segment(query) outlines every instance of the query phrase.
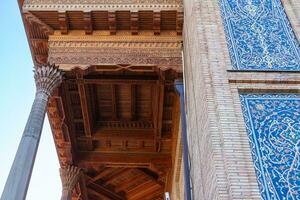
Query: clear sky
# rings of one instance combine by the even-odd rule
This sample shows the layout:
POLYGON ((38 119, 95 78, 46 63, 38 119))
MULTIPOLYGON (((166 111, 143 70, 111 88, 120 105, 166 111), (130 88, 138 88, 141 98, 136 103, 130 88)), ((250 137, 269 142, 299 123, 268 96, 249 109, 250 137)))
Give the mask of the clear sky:
MULTIPOLYGON (((25 33, 17 4, 17 0, 2 0, 0 3, 0 70, 0 123, 0 193, 2 194, 3 188, 16 152, 21 136, 27 120, 34 97, 35 89, 32 68, 33 70, 33 64, 25 33)), ((60 199, 61 189, 61 184, 59 176, 59 165, 51 131, 46 117, 38 152, 27 197, 27 200, 53 200, 60 199)))

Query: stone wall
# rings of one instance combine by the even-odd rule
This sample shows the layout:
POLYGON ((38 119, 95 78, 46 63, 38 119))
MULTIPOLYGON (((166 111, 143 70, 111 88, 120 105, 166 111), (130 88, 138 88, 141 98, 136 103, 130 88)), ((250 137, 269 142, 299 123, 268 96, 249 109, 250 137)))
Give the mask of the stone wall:
MULTIPOLYGON (((245 127, 239 96, 239 91, 255 92, 259 91, 268 92, 294 92, 299 93, 299 74, 290 72, 239 72, 229 71, 232 67, 229 56, 218 0, 184 0, 185 13, 184 36, 184 72, 186 92, 186 100, 189 146, 191 165, 191 175, 195 200, 230 199, 261 199, 252 160, 248 138, 245 127)), ((299 22, 299 16, 300 2, 296 0, 283 1, 288 16, 298 38, 300 33, 299 22)))

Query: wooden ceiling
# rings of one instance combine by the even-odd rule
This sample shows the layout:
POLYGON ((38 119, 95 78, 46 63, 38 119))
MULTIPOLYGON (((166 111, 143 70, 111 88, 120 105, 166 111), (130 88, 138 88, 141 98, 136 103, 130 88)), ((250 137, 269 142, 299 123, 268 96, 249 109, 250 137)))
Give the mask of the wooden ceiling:
MULTIPOLYGON (((107 70, 93 70, 105 66, 92 66, 86 70, 76 69, 66 72, 64 81, 51 97, 48 106, 48 114, 61 166, 72 164, 78 166, 84 170, 84 174, 73 193, 74 200, 79 198, 83 200, 126 200, 164 200, 164 192, 170 191, 173 172, 173 163, 177 141, 179 121, 179 99, 174 89, 174 80, 181 77, 182 73, 171 70, 162 71, 154 66, 139 66, 135 69, 129 67, 119 70, 104 68, 107 70)), ((144 31, 152 31, 154 36, 161 34, 165 31, 170 31, 178 35, 182 35, 183 13, 176 10, 146 11, 93 11, 89 12, 77 11, 60 12, 56 11, 34 11, 22 12, 24 22, 35 65, 41 65, 48 61, 48 37, 58 30, 61 34, 68 35, 70 31, 79 30, 88 35, 93 35, 93 31, 105 31, 112 35, 118 34, 119 31, 127 31, 132 35, 137 35, 144 31)), ((131 63, 115 63, 120 66, 131 63)), ((19 0, 21 8, 24 1, 19 0)))
POLYGON ((73 163, 85 170, 85 179, 74 194, 74 198, 84 194, 89 199, 128 199, 137 200, 148 199, 154 200, 163 199, 164 192, 169 190, 172 173, 172 162, 174 155, 178 130, 179 116, 178 97, 174 89, 174 80, 181 75, 171 70, 154 72, 123 72, 106 73, 92 72, 86 73, 82 70, 77 69, 66 73, 65 79, 62 85, 51 99, 49 104, 48 113, 60 159, 62 165, 73 163))

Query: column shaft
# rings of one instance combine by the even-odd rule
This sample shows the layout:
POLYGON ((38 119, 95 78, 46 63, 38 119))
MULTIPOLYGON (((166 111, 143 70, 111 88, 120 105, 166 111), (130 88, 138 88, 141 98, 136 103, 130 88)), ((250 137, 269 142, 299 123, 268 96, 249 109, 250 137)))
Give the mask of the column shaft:
POLYGON ((37 90, 36 94, 27 123, 20 142, 16 155, 7 180, 0 200, 24 200, 26 197, 28 187, 31 176, 38 147, 40 139, 48 101, 50 95, 54 89, 61 83, 62 79, 62 73, 57 66, 48 64, 47 65, 35 68, 35 72, 34 76, 36 84, 37 90))
POLYGON ((6 183, 4 189, 1 200, 20 200, 25 199, 35 159, 37 151, 42 129, 46 111, 47 103, 48 96, 44 93, 40 92, 41 93, 37 93, 24 131, 12 166, 6 183))

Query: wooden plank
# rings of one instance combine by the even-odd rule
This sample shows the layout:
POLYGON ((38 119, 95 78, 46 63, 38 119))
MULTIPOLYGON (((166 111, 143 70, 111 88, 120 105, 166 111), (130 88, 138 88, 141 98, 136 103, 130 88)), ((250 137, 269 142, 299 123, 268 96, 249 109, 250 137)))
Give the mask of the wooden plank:
POLYGON ((102 195, 104 195, 104 196, 113 200, 125 200, 125 197, 122 196, 116 193, 116 192, 109 189, 101 185, 95 183, 91 181, 91 177, 90 177, 86 175, 86 178, 90 183, 91 184, 88 190, 92 190, 92 188, 96 189, 93 191, 96 191, 102 195))

